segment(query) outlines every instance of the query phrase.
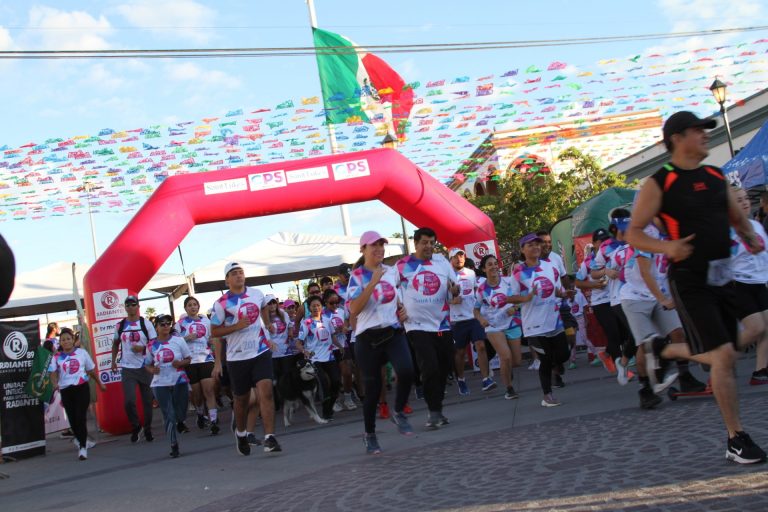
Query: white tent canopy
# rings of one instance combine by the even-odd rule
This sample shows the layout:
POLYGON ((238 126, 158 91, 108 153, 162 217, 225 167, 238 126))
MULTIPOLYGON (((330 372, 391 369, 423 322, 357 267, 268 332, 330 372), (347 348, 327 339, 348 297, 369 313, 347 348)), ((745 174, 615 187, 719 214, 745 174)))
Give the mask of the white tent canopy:
MULTIPOLYGON (((47 266, 28 272, 17 275, 13 292, 8 303, 0 309, 0 318, 6 318, 76 310, 76 304, 73 296, 72 263, 66 262, 57 262, 47 266)), ((184 276, 164 273, 158 273, 148 284, 144 289, 175 288, 185 283, 184 276)), ((76 277, 80 296, 83 296, 83 279, 91 265, 76 264, 76 277)))
MULTIPOLYGON (((241 264, 247 277, 246 281, 249 286, 254 286, 307 279, 325 275, 334 275, 341 263, 355 263, 360 256, 359 236, 326 235, 284 232, 279 232, 267 238, 198 269, 193 272, 196 293, 214 291, 226 289, 223 270, 228 262, 237 262, 241 264)), ((403 239, 388 238, 389 243, 385 247, 385 257, 404 255, 403 239)))

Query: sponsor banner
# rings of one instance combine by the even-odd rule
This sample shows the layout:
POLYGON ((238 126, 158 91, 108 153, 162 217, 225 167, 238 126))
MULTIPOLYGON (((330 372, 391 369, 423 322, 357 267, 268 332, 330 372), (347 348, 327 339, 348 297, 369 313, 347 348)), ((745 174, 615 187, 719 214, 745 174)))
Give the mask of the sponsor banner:
POLYGON ((38 320, 18 321, 0 322, 0 339, 2 346, 0 353, 0 428, 2 434, 2 453, 13 453, 15 457, 20 458, 45 454, 45 430, 43 406, 38 399, 27 394, 25 388, 31 374, 35 352, 40 345, 40 337, 38 320))
POLYGON ((120 382, 121 380, 121 375, 119 370, 115 371, 108 370, 106 371, 99 371, 99 380, 105 384, 120 382))
POLYGON ((466 255, 474 260, 475 263, 479 263, 484 256, 488 254, 492 254, 498 258, 498 254, 496 254, 494 239, 465 245, 464 250, 466 255))
POLYGON ((335 180, 337 181, 362 177, 370 175, 370 168, 366 159, 352 161, 332 164, 333 174, 335 180))
POLYGON ((106 322, 98 322, 93 324, 92 329, 94 340, 94 354, 111 353, 113 339, 116 328, 117 322, 113 321, 106 322))
POLYGON ((287 186, 287 181, 285 171, 281 170, 276 170, 274 171, 270 171, 254 174, 249 174, 248 179, 251 192, 265 190, 287 186))
POLYGON ((288 184, 316 180, 327 179, 329 175, 327 167, 323 166, 324 167, 319 167, 287 171, 285 173, 288 184))
POLYGON ((95 317, 96 322, 114 319, 118 320, 126 316, 124 302, 128 295, 128 289, 120 289, 116 290, 108 290, 93 293, 93 297, 95 317))
POLYGON ((234 192, 242 191, 246 191, 248 188, 247 182, 245 178, 234 178, 236 179, 223 180, 204 183, 204 191, 205 195, 210 195, 234 192))
POLYGON ((112 363, 112 357, 110 352, 105 354, 98 354, 96 357, 96 364, 98 372, 106 371, 110 371, 112 363))

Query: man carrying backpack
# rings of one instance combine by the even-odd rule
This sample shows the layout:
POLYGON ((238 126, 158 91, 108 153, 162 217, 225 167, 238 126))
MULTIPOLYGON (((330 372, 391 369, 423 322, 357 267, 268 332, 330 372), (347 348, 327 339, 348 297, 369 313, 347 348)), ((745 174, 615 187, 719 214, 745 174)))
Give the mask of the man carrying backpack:
POLYGON ((117 371, 117 361, 118 349, 121 353, 120 363, 124 402, 126 414, 132 426, 131 439, 132 444, 138 442, 142 428, 139 423, 136 407, 136 387, 138 386, 142 401, 144 416, 144 437, 147 442, 153 441, 153 436, 151 430, 153 409, 152 404, 153 397, 150 386, 152 375, 144 369, 144 360, 146 352, 146 348, 157 336, 154 326, 139 314, 139 304, 136 296, 131 295, 126 298, 124 304, 127 316, 117 324, 112 347, 112 370, 117 371))

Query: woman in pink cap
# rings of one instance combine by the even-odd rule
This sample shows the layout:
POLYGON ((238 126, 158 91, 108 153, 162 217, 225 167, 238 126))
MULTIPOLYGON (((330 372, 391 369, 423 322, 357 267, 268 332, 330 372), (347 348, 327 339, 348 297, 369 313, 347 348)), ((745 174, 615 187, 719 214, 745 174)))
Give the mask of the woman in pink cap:
POLYGON ((350 316, 356 317, 355 330, 355 356, 362 375, 365 388, 363 411, 365 431, 363 438, 367 454, 379 454, 381 450, 375 432, 377 400, 382 388, 381 367, 389 361, 397 374, 395 409, 391 419, 402 435, 413 436, 413 430, 403 411, 410 393, 413 376, 413 365, 409 348, 400 322, 405 319, 397 297, 398 273, 395 268, 383 264, 384 246, 388 240, 375 231, 367 231, 360 237, 361 264, 351 272, 347 292, 350 316))

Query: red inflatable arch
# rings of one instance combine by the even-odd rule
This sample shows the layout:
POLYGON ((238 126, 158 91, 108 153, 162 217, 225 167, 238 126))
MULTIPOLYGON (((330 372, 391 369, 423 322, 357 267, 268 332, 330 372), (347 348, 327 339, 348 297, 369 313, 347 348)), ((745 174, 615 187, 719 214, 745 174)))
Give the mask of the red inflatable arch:
MULTIPOLYGON (((101 380, 107 384, 107 390, 100 395, 97 405, 98 424, 109 433, 127 433, 130 429, 123 407, 123 396, 119 374, 111 373, 111 341, 116 322, 124 316, 123 303, 126 296, 141 290, 195 225, 289 212, 378 199, 416 225, 432 227, 446 246, 459 246, 478 259, 489 251, 497 253, 495 229, 490 219, 467 201, 447 188, 393 149, 377 149, 367 151, 188 175, 170 177, 161 184, 147 202, 90 269, 84 280, 85 298, 101 380)), ((244 232, 244 240, 251 238, 244 232)))

